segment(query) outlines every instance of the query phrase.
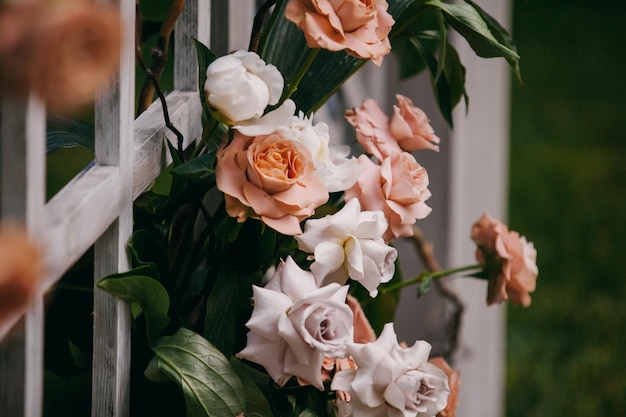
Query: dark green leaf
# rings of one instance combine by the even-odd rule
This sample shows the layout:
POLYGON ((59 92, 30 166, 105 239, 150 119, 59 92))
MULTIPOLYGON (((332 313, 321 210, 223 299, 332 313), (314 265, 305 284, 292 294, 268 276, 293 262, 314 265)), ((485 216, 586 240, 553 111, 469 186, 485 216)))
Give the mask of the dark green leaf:
POLYGON ((216 55, 205 45, 196 39, 192 39, 196 48, 198 62, 199 92, 204 114, 207 116, 210 115, 207 98, 204 90, 204 86, 206 82, 206 71, 208 67, 213 61, 217 59, 216 55))
POLYGON ((448 44, 446 50, 445 61, 443 67, 444 74, 447 82, 450 100, 452 107, 456 106, 463 97, 467 110, 469 106, 469 98, 465 88, 465 81, 466 71, 460 60, 459 56, 456 50, 452 45, 448 44))
POLYGON ((147 274, 151 277, 161 282, 169 280, 169 267, 168 258, 164 248, 147 230, 137 230, 131 237, 129 244, 132 260, 133 267, 152 265, 156 268, 155 273, 147 274))
POLYGON ((168 293, 162 285, 157 281, 149 276, 135 275, 138 271, 134 270, 126 273, 109 276, 103 279, 98 282, 98 287, 124 300, 137 303, 141 308, 145 315, 148 338, 151 340, 156 337, 166 328, 169 323, 168 313, 170 302, 168 293))
MULTIPOLYGON (((493 35, 500 43, 505 45, 517 53, 517 47, 510 33, 495 19, 471 0, 464 0, 477 10, 488 26, 489 29, 493 35)), ((521 83, 523 83, 519 64, 519 59, 509 57, 505 57, 509 64, 513 69, 517 79, 521 83)))
MULTIPOLYGON (((234 370, 236 371, 244 386, 246 402, 246 417, 273 417, 273 413, 266 397, 249 372, 260 373, 242 363, 239 359, 232 357, 230 363, 234 370)), ((267 381, 269 383, 268 375, 264 374, 267 381)))
POLYGON ((199 334, 184 328, 180 328, 175 335, 160 338, 155 344, 152 349, 157 357, 157 365, 160 371, 180 385, 184 395, 188 417, 219 417, 236 416, 245 411, 244 386, 224 355, 199 334))
POLYGON ((479 12, 469 4, 465 3, 458 3, 450 4, 440 1, 432 0, 425 3, 426 6, 438 8, 444 12, 446 19, 451 26, 466 39, 472 48, 478 56, 487 58, 494 57, 502 57, 519 60, 519 55, 505 44, 501 43, 492 33, 487 24, 479 12))
POLYGON ((191 180, 203 178, 210 176, 214 176, 214 168, 216 156, 216 152, 213 150, 206 154, 191 159, 176 167, 172 170, 172 174, 178 176, 186 178, 191 180))

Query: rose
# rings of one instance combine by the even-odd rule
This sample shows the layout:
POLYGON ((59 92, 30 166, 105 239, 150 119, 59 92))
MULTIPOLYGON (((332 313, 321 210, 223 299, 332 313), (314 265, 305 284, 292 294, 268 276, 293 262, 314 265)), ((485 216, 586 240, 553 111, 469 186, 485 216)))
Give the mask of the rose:
POLYGON ((391 48, 388 36, 394 21, 387 11, 388 3, 384 0, 291 0, 285 10, 285 17, 296 24, 303 31, 309 47, 326 49, 332 51, 346 50, 351 54, 363 59, 372 60, 376 65, 381 66, 383 57, 390 52, 391 48))
POLYGON ((348 158, 350 151, 349 146, 331 146, 328 124, 321 122, 313 124, 311 118, 307 118, 301 111, 297 116, 293 116, 279 128, 284 137, 301 143, 310 151, 314 161, 316 174, 323 180, 329 192, 339 192, 351 187, 357 180, 360 173, 358 162, 355 157, 348 158))
POLYGON ((376 341, 376 335, 359 302, 355 297, 349 294, 346 299, 347 304, 353 312, 354 342, 357 343, 366 343, 376 341))
POLYGON ((299 223, 314 213, 315 208, 326 202, 328 198, 328 193, 320 178, 314 174, 314 167, 309 151, 299 143, 288 140, 278 133, 250 138, 236 131, 232 142, 218 151, 215 174, 217 186, 225 195, 226 210, 230 216, 236 217, 240 223, 249 217, 258 218, 272 228, 285 235, 294 235, 302 232, 299 223))
POLYGON ((369 99, 364 100, 361 106, 345 111, 345 118, 355 127, 357 139, 367 152, 373 155, 380 160, 396 152, 406 151, 410 152, 415 150, 428 149, 439 151, 437 144, 440 140, 434 132, 425 113, 420 109, 414 106, 411 100, 401 95, 396 95, 398 106, 394 106, 394 113, 391 119, 381 110, 376 101, 369 99))
POLYGON ((400 148, 408 152, 423 149, 430 149, 436 151, 440 151, 437 145, 441 140, 436 136, 427 116, 421 109, 413 105, 413 102, 408 98, 398 94, 396 97, 398 102, 398 106, 394 106, 394 115, 391 117, 390 128, 391 133, 398 142, 400 148))
POLYGON ((446 407, 444 409, 437 413, 437 417, 455 417, 458 401, 458 395, 461 383, 460 376, 460 371, 457 369, 452 369, 448 364, 443 357, 436 357, 429 360, 429 362, 443 371, 448 378, 448 384, 450 391, 448 398, 446 407))
POLYGON ((515 304, 520 304, 526 307, 530 305, 531 301, 530 293, 535 290, 538 273, 536 262, 536 251, 533 244, 514 231, 509 231, 506 225, 485 213, 473 226, 471 237, 477 243, 476 257, 479 263, 483 265, 487 273, 489 282, 487 302, 489 305, 510 299, 515 304))
POLYGON ((43 273, 41 254, 39 249, 28 237, 22 228, 11 225, 3 225, 0 229, 0 268, 0 341, 4 338, 25 311, 30 301, 36 294, 40 286, 43 273))
POLYGON ((445 407, 449 393, 447 377, 439 368, 427 362, 430 346, 427 342, 418 341, 410 348, 399 347, 392 323, 387 323, 380 336, 375 342, 364 344, 348 344, 348 350, 358 369, 342 370, 336 374, 331 385, 331 389, 344 391, 349 394, 353 415, 361 417, 394 416, 433 416, 445 407))
POLYGON ((299 268, 292 258, 288 257, 278 268, 274 276, 264 288, 253 286, 254 309, 250 319, 246 324, 249 330, 246 347, 237 356, 262 365, 277 384, 283 386, 292 375, 301 378, 323 391, 322 370, 325 357, 335 358, 344 357, 347 343, 353 340, 352 322, 353 318, 351 310, 345 303, 348 287, 333 283, 319 289, 312 274, 299 268))
POLYGON ((209 65, 206 71, 207 78, 204 87, 209 105, 226 118, 229 124, 237 124, 252 119, 261 118, 267 106, 276 104, 280 99, 284 85, 283 77, 275 66, 266 63, 254 52, 240 50, 231 54, 218 58, 209 65))
POLYGON ((383 239, 388 242, 397 237, 413 235, 413 225, 417 219, 422 219, 430 213, 431 209, 424 202, 432 195, 427 187, 429 182, 426 170, 407 152, 393 154, 383 160, 380 166, 376 165, 366 155, 361 155, 358 159, 362 169, 361 175, 356 184, 345 192, 345 197, 348 201, 354 198, 359 200, 363 209, 373 211, 379 210, 383 212, 390 226, 385 233, 383 239))
POLYGON ((320 286, 333 282, 344 284, 348 277, 358 282, 367 289, 372 297, 377 296, 377 288, 380 283, 388 282, 393 276, 395 268, 394 263, 397 256, 397 251, 385 243, 382 237, 387 228, 387 223, 382 212, 361 211, 358 199, 352 199, 343 208, 336 213, 319 219, 309 219, 305 225, 305 230, 303 234, 295 236, 301 250, 314 254, 314 261, 310 268, 320 286))

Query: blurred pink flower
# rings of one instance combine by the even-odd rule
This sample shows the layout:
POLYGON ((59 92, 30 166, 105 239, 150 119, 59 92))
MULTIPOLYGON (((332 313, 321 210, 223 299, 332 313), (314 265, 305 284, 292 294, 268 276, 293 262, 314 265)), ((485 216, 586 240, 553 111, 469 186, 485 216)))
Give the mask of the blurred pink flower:
POLYGON ((291 0, 286 7, 285 14, 286 18, 294 23, 303 31, 309 47, 314 48, 321 48, 333 51, 345 50, 349 53, 359 58, 372 60, 376 65, 380 66, 384 56, 390 52, 391 48, 388 35, 394 22, 393 18, 387 11, 388 5, 385 0, 291 0))
POLYGON ((452 369, 443 357, 436 357, 429 360, 428 362, 442 370, 448 378, 448 384, 450 391, 448 398, 446 407, 437 414, 436 417, 455 417, 457 408, 459 391, 461 383, 460 372, 458 369, 452 369))
POLYGON ((486 213, 473 225, 471 237, 477 243, 476 258, 486 269, 489 276, 489 284, 487 300, 488 305, 508 300, 515 304, 520 304, 527 308, 531 303, 531 298, 529 294, 535 290, 538 273, 536 262, 536 251, 533 244, 517 232, 508 230, 507 226, 498 220, 493 219, 486 213))

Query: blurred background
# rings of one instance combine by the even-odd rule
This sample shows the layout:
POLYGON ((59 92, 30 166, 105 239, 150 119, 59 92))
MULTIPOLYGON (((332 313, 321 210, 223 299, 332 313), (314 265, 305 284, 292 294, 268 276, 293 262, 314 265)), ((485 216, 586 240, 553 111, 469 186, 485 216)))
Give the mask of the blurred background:
POLYGON ((510 228, 523 232, 538 250, 539 282, 531 307, 526 309, 509 306, 507 312, 507 370, 506 417, 617 416, 626 414, 626 275, 621 264, 626 248, 626 85, 623 74, 626 65, 626 2, 615 0, 514 0, 513 33, 520 52, 524 87, 512 81, 509 220, 510 228))

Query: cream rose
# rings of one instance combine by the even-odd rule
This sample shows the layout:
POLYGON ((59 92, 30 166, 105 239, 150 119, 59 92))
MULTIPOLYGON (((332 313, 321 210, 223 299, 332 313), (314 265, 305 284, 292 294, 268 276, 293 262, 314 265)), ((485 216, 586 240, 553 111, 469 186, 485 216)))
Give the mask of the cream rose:
POLYGON ((294 23, 303 31, 309 47, 326 49, 332 51, 344 50, 360 58, 372 60, 376 65, 381 66, 383 57, 389 53, 391 49, 388 35, 394 22, 393 17, 387 12, 388 6, 386 0, 291 0, 286 7, 285 14, 286 18, 294 23))
POLYGON ((447 377, 439 368, 427 362, 431 346, 425 341, 418 341, 410 348, 399 347, 392 323, 387 323, 380 336, 375 342, 364 344, 348 344, 348 351, 358 368, 343 370, 336 374, 331 385, 331 389, 343 391, 349 395, 353 415, 361 417, 400 416, 433 417, 446 406, 449 391, 447 377))
POLYGON ((535 290, 538 273, 536 262, 536 251, 533 244, 514 231, 509 231, 506 225, 485 213, 473 226, 471 236, 477 245, 476 256, 478 262, 484 265, 488 275, 489 283, 487 301, 488 305, 508 300, 516 304, 520 304, 527 308, 531 303, 531 298, 529 294, 535 290))
POLYGON ((266 63, 254 52, 240 50, 231 54, 218 58, 209 65, 206 72, 207 77, 204 87, 209 105, 226 118, 229 123, 236 124, 253 119, 257 119, 261 117, 268 105, 277 104, 280 99, 284 85, 283 77, 275 66, 266 63))
POLYGON ((432 211, 424 202, 432 195, 427 187, 429 183, 427 172, 415 159, 412 155, 406 152, 393 154, 382 161, 381 165, 375 165, 367 156, 362 155, 358 158, 362 168, 362 173, 355 186, 345 191, 345 197, 348 201, 354 198, 359 200, 363 209, 370 211, 382 211, 389 223, 389 227, 382 238, 388 242, 397 237, 413 235, 413 225, 417 219, 423 219, 432 211))
POLYGON ((232 142, 219 150, 215 174, 218 189, 225 194, 226 210, 230 216, 235 217, 241 222, 250 217, 259 219, 272 228, 285 235, 294 235, 302 232, 299 223, 313 214, 316 208, 327 201, 328 193, 321 179, 314 174, 314 166, 310 153, 303 145, 285 138, 279 133, 250 137, 236 131, 232 142))
POLYGON ((382 237, 387 228, 387 222, 382 212, 362 211, 358 200, 353 198, 341 210, 334 214, 317 219, 310 219, 306 222, 304 233, 295 237, 300 249, 306 252, 314 254, 314 261, 310 268, 320 286, 333 282, 343 284, 347 281, 348 277, 364 286, 374 298, 377 294, 377 287, 382 283, 388 282, 393 276, 395 269, 394 261, 398 258, 396 249, 386 244, 382 237))
POLYGON ((308 382, 323 391, 322 371, 325 358, 339 358, 345 356, 346 344, 353 340, 353 317, 352 312, 345 302, 349 286, 333 284, 318 289, 312 274, 299 268, 290 256, 286 261, 279 266, 275 275, 264 288, 253 286, 254 309, 250 320, 245 324, 250 330, 245 348, 237 356, 262 365, 277 384, 283 386, 293 375, 308 382))

